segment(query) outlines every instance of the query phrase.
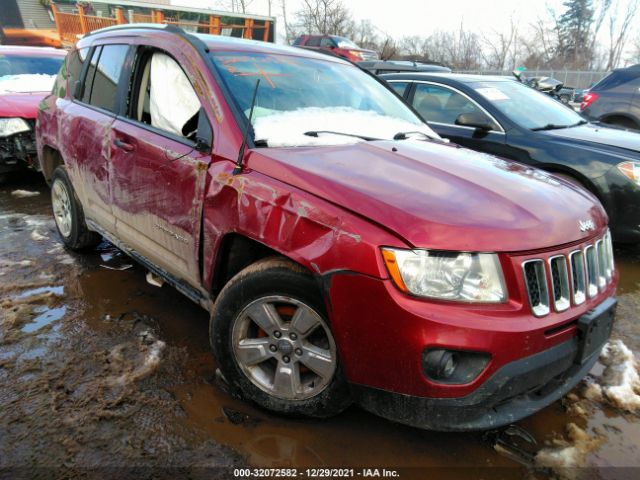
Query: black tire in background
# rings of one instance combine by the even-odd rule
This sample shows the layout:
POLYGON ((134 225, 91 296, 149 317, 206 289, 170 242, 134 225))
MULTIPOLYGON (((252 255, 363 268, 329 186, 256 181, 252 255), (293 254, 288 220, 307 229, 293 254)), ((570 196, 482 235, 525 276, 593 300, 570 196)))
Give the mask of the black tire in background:
POLYGON ((59 236, 66 247, 73 250, 81 250, 93 247, 100 243, 102 239, 100 235, 95 232, 89 230, 86 224, 84 214, 81 205, 69 178, 64 166, 58 166, 53 173, 51 185, 52 206, 54 211, 54 218, 59 236))
POLYGON ((234 392, 266 409, 285 414, 322 418, 336 415, 351 404, 350 391, 341 369, 337 352, 318 285, 310 274, 300 266, 284 258, 271 256, 247 267, 231 279, 216 299, 210 320, 210 340, 219 368, 234 392), (324 363, 330 358, 334 365, 325 364, 327 373, 315 379, 316 371, 306 367, 314 352, 321 352, 324 363), (281 372, 292 368, 291 378, 297 376, 299 383, 293 381, 294 389, 277 390, 281 372), (246 353, 238 351, 249 344, 251 348, 259 343, 261 348, 255 351, 257 364, 246 361, 246 353), (253 320, 258 317, 254 312, 260 313, 259 322, 253 320))

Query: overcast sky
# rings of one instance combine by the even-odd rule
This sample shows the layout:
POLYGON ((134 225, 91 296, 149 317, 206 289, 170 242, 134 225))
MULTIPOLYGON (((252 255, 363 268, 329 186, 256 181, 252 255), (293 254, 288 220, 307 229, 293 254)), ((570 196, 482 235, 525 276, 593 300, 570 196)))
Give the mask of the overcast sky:
MULTIPOLYGON (((548 7, 561 12, 563 0, 436 0, 343 0, 344 4, 349 8, 356 20, 368 19, 383 32, 397 38, 413 35, 427 36, 437 30, 453 30, 459 28, 462 21, 466 29, 488 35, 495 31, 503 31, 508 30, 511 17, 521 24, 520 31, 525 30, 537 17, 545 15, 548 7)), ((171 0, 174 5, 183 5, 201 8, 208 7, 220 10, 228 10, 229 1, 221 0, 171 0)), ((248 8, 249 13, 266 15, 268 11, 267 0, 254 0, 248 8)), ((287 0, 287 16, 291 22, 294 13, 300 6, 302 0, 287 0)), ((272 0, 272 15, 281 17, 281 0, 272 0)), ((280 36, 282 32, 282 21, 278 18, 280 36)), ((628 0, 618 0, 624 3, 628 0)))

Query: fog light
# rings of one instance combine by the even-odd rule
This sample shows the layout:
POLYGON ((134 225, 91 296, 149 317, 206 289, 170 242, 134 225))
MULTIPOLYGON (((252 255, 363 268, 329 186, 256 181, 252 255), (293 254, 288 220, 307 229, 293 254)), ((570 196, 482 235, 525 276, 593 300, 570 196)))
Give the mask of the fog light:
POLYGON ((422 361, 424 373, 431 380, 437 383, 454 384, 464 384, 473 381, 484 369, 487 365, 491 357, 488 353, 447 350, 445 349, 428 349, 423 352, 422 361))
POLYGON ((440 380, 449 378, 454 372, 457 365, 456 359, 454 353, 446 350, 432 350, 427 353, 425 360, 424 369, 428 376, 434 379, 440 380))

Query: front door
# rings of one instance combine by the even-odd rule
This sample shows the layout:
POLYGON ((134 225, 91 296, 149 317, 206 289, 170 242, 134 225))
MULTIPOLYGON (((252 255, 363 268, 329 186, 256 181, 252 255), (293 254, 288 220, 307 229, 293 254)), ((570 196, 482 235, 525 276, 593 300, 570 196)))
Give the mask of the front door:
POLYGON ((140 254, 178 279, 195 286, 201 285, 199 263, 200 232, 206 175, 211 154, 200 147, 196 150, 196 138, 200 136, 206 144, 211 145, 211 128, 189 79, 179 64, 166 53, 146 47, 139 47, 133 69, 132 88, 126 114, 118 117, 112 126, 111 147, 111 201, 116 219, 116 230, 119 238, 131 246, 140 254))
POLYGON ((471 127, 456 125, 456 120, 459 115, 465 113, 481 113, 491 118, 478 104, 462 93, 444 85, 431 83, 416 83, 410 100, 413 106, 439 135, 450 140, 455 143, 468 148, 505 157, 505 135, 500 126, 495 120, 491 119, 494 126, 493 130, 487 131, 481 130, 471 127))

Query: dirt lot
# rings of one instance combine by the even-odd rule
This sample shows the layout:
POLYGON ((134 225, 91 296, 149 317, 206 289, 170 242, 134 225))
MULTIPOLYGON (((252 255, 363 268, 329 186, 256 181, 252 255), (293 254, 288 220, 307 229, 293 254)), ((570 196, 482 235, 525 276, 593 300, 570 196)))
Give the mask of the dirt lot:
MULTIPOLYGON (((233 477, 233 466, 282 467, 400 467, 401 478, 531 478, 640 478, 640 417, 640 399, 629 389, 619 402, 599 376, 632 375, 632 357, 620 346, 610 352, 610 356, 594 369, 591 388, 581 385, 574 393, 518 425, 523 429, 499 434, 440 434, 399 426, 353 408, 329 421, 287 419, 260 411, 229 396, 217 378, 207 339, 207 313, 167 286, 160 289, 146 284, 144 271, 105 242, 96 252, 80 255, 65 251, 58 241, 50 214, 48 189, 36 179, 0 186, 0 478, 72 478, 123 478, 233 477), (21 189, 38 195, 13 194, 21 189), (523 440, 529 433, 536 444, 523 440)), ((617 263, 621 273, 619 316, 613 334, 637 354, 640 350, 640 250, 617 250, 617 263)))

